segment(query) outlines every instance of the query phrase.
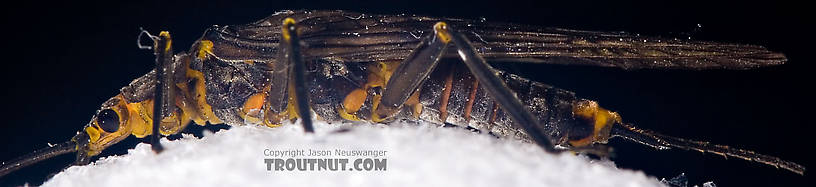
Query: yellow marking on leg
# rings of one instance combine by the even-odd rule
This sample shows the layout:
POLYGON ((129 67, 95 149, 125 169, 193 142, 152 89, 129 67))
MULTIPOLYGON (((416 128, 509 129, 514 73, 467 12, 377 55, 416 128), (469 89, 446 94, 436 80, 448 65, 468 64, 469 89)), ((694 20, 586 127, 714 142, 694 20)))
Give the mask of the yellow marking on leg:
MULTIPOLYGON (((271 111, 271 107, 266 104, 266 102, 265 98, 267 97, 265 94, 264 99, 263 107, 267 107, 262 109, 263 113, 264 111, 263 118, 263 125, 272 128, 281 126, 281 122, 286 118, 288 118, 289 114, 289 108, 288 110, 289 105, 287 102, 287 109, 279 113, 275 113, 271 111)), ((264 88, 263 93, 268 93, 271 89, 271 85, 268 85, 264 88)))
POLYGON ((380 103, 381 99, 382 96, 378 94, 379 95, 374 95, 372 99, 373 99, 372 108, 371 110, 372 112, 371 120, 374 122, 378 122, 376 123, 382 122, 386 120, 386 118, 382 118, 378 115, 375 112, 378 107, 380 103))
POLYGON ((419 95, 420 91, 418 90, 416 90, 405 102, 404 104, 410 107, 411 107, 413 116, 415 118, 419 118, 420 115, 422 111, 423 106, 419 101, 419 95))
POLYGON ((171 112, 170 116, 162 118, 159 125, 160 125, 159 132, 163 135, 171 135, 175 133, 180 131, 184 125, 180 123, 182 121, 178 118, 179 114, 176 112, 171 112))
POLYGON ((176 107, 175 111, 170 111, 169 116, 165 117, 160 120, 159 129, 160 134, 165 135, 170 135, 175 134, 179 132, 185 128, 189 124, 190 120, 189 114, 185 114, 184 110, 182 109, 186 103, 183 98, 182 94, 177 94, 175 100, 174 104, 176 107))
POLYGON ((434 26, 434 31, 437 37, 444 43, 448 43, 450 42, 452 37, 451 38, 450 34, 447 29, 448 29, 447 24, 444 22, 437 22, 434 26))
MULTIPOLYGON (((287 107, 284 111, 277 113, 271 111, 271 107, 268 106, 265 99, 268 95, 264 94, 261 108, 265 106, 268 107, 260 110, 264 111, 263 118, 263 122, 262 120, 263 125, 272 128, 281 126, 281 122, 285 119, 290 119, 290 113, 293 103, 292 98, 288 98, 287 107)), ((268 93, 271 89, 271 85, 267 85, 264 89, 262 93, 268 93)))
MULTIPOLYGON (((177 101, 181 100, 181 103, 177 104, 182 111, 182 119, 189 119, 198 125, 206 125, 207 120, 203 119, 201 115, 196 106, 197 104, 194 98, 188 98, 190 99, 188 102, 187 98, 178 98, 177 101)), ((175 85, 181 90, 185 97, 193 97, 196 93, 191 91, 186 83, 179 83, 175 85)))
MULTIPOLYGON (((388 62, 378 62, 375 64, 368 67, 369 73, 367 83, 365 86, 367 91, 367 89, 376 87, 385 88, 387 83, 392 75, 394 71, 399 65, 400 61, 392 61, 388 62)), ((381 95, 374 95, 372 99, 371 119, 375 122, 381 122, 387 119, 378 116, 376 111, 380 103, 381 95)))
POLYGON ((180 120, 181 123, 184 127, 192 121, 194 116, 198 116, 199 114, 191 108, 189 103, 185 101, 179 101, 184 99, 183 98, 177 98, 177 108, 181 109, 180 120))
POLYGON ((287 28, 287 27, 291 27, 295 25, 296 23, 296 21, 294 19, 290 18, 285 18, 283 21, 282 26, 282 30, 281 34, 284 40, 288 42, 291 38, 291 34, 287 28))
POLYGON ((275 114, 277 113, 271 113, 265 114, 263 124, 268 127, 272 127, 272 128, 281 126, 281 121, 283 121, 288 115, 288 110, 285 110, 285 111, 275 114))
POLYGON ((295 87, 293 79, 290 79, 288 87, 288 94, 289 98, 288 99, 286 111, 289 115, 288 114, 288 119, 293 121, 294 123, 294 119, 299 118, 299 115, 297 111, 299 110, 298 106, 296 104, 296 97, 298 97, 295 93, 295 87))
MULTIPOLYGON (((167 40, 166 41, 165 49, 162 49, 166 52, 169 52, 171 50, 172 42, 170 35, 168 31, 162 31, 159 33, 159 37, 163 37, 167 40)), ((172 55, 171 53, 170 55, 172 55)))
POLYGON ((359 121, 362 120, 353 113, 355 112, 352 112, 346 111, 344 107, 341 106, 337 108, 337 111, 340 117, 347 120, 354 121, 359 121))
POLYGON ((289 81, 287 90, 288 96, 287 101, 287 105, 284 111, 280 113, 276 114, 271 113, 269 114, 265 114, 266 116, 264 121, 264 125, 271 127, 276 127, 281 126, 281 122, 284 120, 289 120, 292 122, 299 117, 298 112, 297 114, 298 108, 295 102, 295 98, 296 96, 294 92, 294 85, 293 81, 289 81))

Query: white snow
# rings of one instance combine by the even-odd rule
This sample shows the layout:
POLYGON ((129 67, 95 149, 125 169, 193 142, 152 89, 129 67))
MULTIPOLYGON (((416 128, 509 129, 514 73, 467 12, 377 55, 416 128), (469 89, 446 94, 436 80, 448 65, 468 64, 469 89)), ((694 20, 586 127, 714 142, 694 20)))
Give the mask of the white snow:
POLYGON ((487 135, 454 128, 442 128, 427 124, 416 124, 404 122, 395 122, 388 125, 316 123, 316 135, 304 134, 301 126, 289 124, 276 128, 248 126, 238 126, 207 135, 200 139, 187 135, 182 139, 171 141, 161 140, 166 150, 159 154, 152 153, 149 144, 139 144, 126 155, 101 158, 90 165, 70 167, 42 185, 45 186, 280 186, 465 186, 663 186, 656 178, 646 176, 643 172, 618 169, 609 161, 595 161, 568 153, 555 155, 546 153, 535 145, 512 140, 497 139, 487 135), (387 159, 386 171, 274 171, 268 171, 264 158, 293 158, 264 156, 265 150, 300 150, 348 150, 370 150, 387 151, 383 157, 347 157, 335 155, 316 157, 293 157, 304 158, 365 158, 387 159), (348 132, 332 133, 341 128, 350 128, 348 132))

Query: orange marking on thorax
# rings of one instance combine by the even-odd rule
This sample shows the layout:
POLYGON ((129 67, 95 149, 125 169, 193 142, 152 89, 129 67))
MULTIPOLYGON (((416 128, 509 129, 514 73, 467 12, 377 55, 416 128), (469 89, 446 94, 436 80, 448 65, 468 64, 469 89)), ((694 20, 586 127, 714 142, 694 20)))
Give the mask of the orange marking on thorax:
MULTIPOLYGON (((369 65, 367 69, 369 73, 365 85, 361 88, 354 89, 345 96, 341 107, 336 110, 342 118, 355 121, 360 120, 355 114, 362 106, 365 102, 368 96, 368 89, 378 87, 385 87, 393 72, 399 64, 399 62, 380 62, 369 65)), ((380 95, 374 95, 372 99, 373 103, 372 110, 372 121, 384 120, 378 118, 375 111, 379 103, 380 95)))
POLYGON ((367 92, 363 89, 354 89, 344 98, 343 105, 345 108, 347 112, 352 113, 359 111, 367 97, 367 92))
POLYGON ((241 117, 247 122, 253 124, 258 124, 262 122, 263 115, 262 112, 262 108, 264 104, 266 96, 265 91, 264 92, 258 93, 252 95, 245 101, 241 111, 241 117))
POLYGON ((244 105, 242 109, 245 111, 248 111, 254 109, 259 109, 263 106, 265 98, 265 94, 263 93, 256 93, 248 98, 244 105))

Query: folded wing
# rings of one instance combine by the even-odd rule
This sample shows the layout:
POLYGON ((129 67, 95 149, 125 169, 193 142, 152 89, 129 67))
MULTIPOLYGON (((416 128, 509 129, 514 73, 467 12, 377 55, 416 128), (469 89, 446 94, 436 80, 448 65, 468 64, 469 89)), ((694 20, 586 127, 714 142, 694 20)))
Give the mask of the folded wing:
MULTIPOLYGON (((571 65, 581 65, 635 69, 746 69, 783 64, 787 61, 784 54, 769 51, 763 46, 687 40, 689 39, 651 37, 619 32, 604 32, 584 31, 505 23, 487 22, 475 20, 439 18, 405 15, 373 15, 339 11, 288 11, 278 13, 252 24, 224 27, 219 29, 222 33, 253 41, 266 41, 277 40, 280 21, 286 17, 292 17, 300 22, 303 41, 308 45, 307 58, 319 58, 353 62, 396 60, 404 59, 418 42, 420 37, 432 34, 431 27, 436 21, 446 21, 454 29, 466 35, 485 58, 492 61, 507 61, 571 65)), ((448 55, 456 55, 452 52, 448 55)))

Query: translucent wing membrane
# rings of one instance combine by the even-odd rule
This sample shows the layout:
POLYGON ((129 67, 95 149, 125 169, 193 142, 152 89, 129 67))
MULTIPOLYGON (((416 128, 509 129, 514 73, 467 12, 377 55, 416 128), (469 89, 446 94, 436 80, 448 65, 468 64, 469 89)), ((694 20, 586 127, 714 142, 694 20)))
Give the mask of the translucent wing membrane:
MULTIPOLYGON (((772 52, 761 46, 698 41, 684 39, 649 37, 617 32, 603 32, 583 31, 504 23, 486 22, 473 20, 438 18, 402 15, 373 15, 339 11, 304 11, 296 12, 289 11, 276 14, 253 24, 215 28, 222 37, 233 37, 237 40, 242 40, 245 47, 251 47, 255 44, 261 45, 259 41, 277 40, 279 33, 279 22, 285 17, 291 17, 300 20, 302 39, 310 47, 304 54, 309 58, 327 58, 340 61, 360 62, 394 60, 404 59, 418 43, 421 36, 431 34, 430 28, 436 21, 444 21, 460 32, 465 34, 480 54, 489 60, 571 65, 583 65, 632 69, 744 69, 783 64, 787 59, 783 54, 772 52)), ((261 42, 267 45, 272 42, 261 42)), ((456 55, 452 52, 447 55, 456 55)))

